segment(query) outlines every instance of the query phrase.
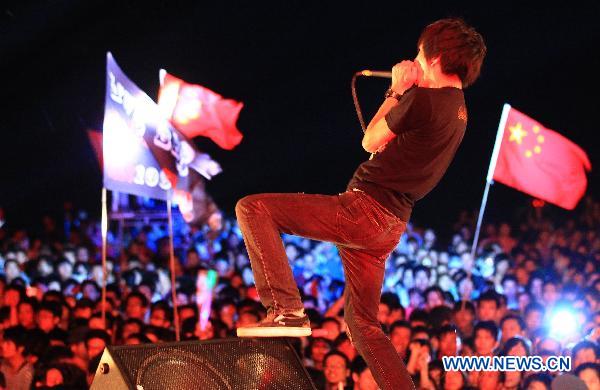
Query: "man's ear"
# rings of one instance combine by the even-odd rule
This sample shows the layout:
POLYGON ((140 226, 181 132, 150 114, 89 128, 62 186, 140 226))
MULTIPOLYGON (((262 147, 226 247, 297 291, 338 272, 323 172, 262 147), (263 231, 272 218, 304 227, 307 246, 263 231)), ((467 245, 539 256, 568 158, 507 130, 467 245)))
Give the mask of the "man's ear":
POLYGON ((439 64, 441 67, 441 56, 437 56, 427 60, 429 63, 431 67, 432 67, 439 64))

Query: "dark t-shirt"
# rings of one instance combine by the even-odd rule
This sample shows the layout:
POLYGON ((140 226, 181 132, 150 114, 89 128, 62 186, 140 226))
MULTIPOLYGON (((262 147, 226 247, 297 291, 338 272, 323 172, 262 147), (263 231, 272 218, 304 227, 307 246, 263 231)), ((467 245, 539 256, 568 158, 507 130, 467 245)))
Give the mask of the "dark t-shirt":
POLYGON ((416 201, 422 198, 437 185, 451 162, 463 138, 467 121, 467 114, 463 91, 455 87, 433 88, 414 87, 405 93, 398 104, 391 109, 385 117, 388 126, 397 136, 389 141, 383 149, 358 167, 348 185, 348 189, 356 188, 364 191, 401 219, 407 222, 416 201))

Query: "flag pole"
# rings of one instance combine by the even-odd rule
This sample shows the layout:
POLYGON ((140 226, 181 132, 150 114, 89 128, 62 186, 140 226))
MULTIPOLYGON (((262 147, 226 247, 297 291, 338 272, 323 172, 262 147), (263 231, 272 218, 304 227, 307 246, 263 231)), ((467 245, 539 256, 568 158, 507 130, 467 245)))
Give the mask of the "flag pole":
POLYGON ((493 182, 493 177, 503 137, 505 127, 511 106, 508 104, 504 104, 498 129, 486 179, 486 184, 482 201, 478 217, 477 225, 471 250, 471 258, 475 260, 476 251, 478 243, 481 226, 489 192, 489 188, 493 182))
POLYGON ((106 311, 107 267, 106 261, 107 253, 107 234, 108 226, 107 203, 107 191, 104 186, 102 189, 102 204, 101 225, 102 247, 102 253, 101 257, 102 265, 102 273, 103 277, 102 281, 101 298, 101 317, 104 330, 106 330, 106 311))
POLYGON ((175 266, 174 246, 173 241, 173 229, 172 218, 171 201, 170 196, 167 200, 168 226, 169 228, 169 241, 170 261, 171 283, 171 288, 173 307, 173 316, 175 325, 175 329, 176 341, 180 341, 180 326, 179 321, 177 300, 176 289, 175 266))
MULTIPOLYGON (((173 238, 172 213, 171 197, 168 195, 167 204, 168 221, 169 231, 169 240, 170 262, 171 284, 171 289, 173 308, 173 317, 175 325, 175 329, 176 341, 180 341, 180 326, 179 321, 176 288, 175 266, 175 262, 173 238)), ((165 69, 159 69, 159 80, 161 88, 164 84, 164 79, 167 73, 165 69)), ((159 105, 159 111, 161 108, 159 105)))

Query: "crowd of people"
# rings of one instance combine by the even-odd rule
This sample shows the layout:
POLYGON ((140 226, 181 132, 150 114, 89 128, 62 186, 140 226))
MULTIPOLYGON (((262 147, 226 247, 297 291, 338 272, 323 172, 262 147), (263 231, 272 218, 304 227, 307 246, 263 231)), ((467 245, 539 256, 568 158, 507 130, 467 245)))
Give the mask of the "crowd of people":
MULTIPOLYGON (((450 240, 441 243, 433 230, 410 225, 387 262, 378 319, 419 389, 550 389, 553 378, 566 372, 526 371, 443 371, 443 356, 571 356, 571 374, 580 378, 590 389, 600 390, 600 204, 587 197, 577 211, 565 219, 552 217, 544 208, 531 208, 528 213, 513 220, 485 223, 475 258, 470 253, 474 224, 472 215, 461 213, 450 240)), ((45 216, 40 227, 21 229, 0 218, 0 319, 1 339, 0 388, 19 389, 62 387, 87 388, 92 381, 105 346, 168 342, 176 340, 169 265, 170 247, 165 223, 138 223, 118 236, 112 231, 108 239, 106 314, 103 321, 101 293, 102 280, 100 223, 83 214, 68 213, 62 221, 45 216)), ((180 223, 175 230, 176 300, 181 340, 205 340, 235 336, 236 327, 258 321, 267 314, 260 305, 242 236, 235 220, 215 213, 204 227, 190 227, 180 223), (205 275, 207 270, 215 270, 219 277, 212 294, 198 294, 198 275, 205 275), (207 321, 200 321, 202 311, 210 313, 207 321)), ((318 389, 377 389, 372 375, 345 332, 343 312, 344 279, 340 259, 334 244, 321 243, 283 234, 285 248, 313 328, 312 337, 300 339, 298 353, 318 389)))

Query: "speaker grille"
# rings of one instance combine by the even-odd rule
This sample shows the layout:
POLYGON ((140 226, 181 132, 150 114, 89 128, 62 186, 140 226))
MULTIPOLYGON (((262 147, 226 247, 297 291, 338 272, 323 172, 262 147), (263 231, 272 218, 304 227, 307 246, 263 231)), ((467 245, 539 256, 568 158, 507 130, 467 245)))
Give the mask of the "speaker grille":
POLYGON ((280 389, 301 390, 314 388, 299 359, 286 339, 239 339, 233 338, 203 342, 191 342, 156 344, 133 346, 109 347, 111 353, 133 387, 139 390, 190 390, 195 389, 236 390, 240 389, 275 390, 280 389))

